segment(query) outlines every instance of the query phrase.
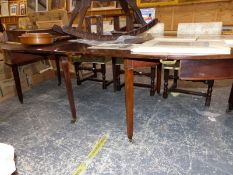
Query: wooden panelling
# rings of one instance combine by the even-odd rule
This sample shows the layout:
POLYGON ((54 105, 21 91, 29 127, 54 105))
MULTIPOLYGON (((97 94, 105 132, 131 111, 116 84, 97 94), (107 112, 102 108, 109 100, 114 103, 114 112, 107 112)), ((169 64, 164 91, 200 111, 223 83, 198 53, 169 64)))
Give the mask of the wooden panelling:
POLYGON ((193 22, 212 22, 217 20, 218 7, 215 5, 218 5, 214 3, 210 3, 208 4, 196 4, 192 6, 194 6, 193 8, 195 9, 194 13, 194 17, 193 22))
POLYGON ((178 23, 189 22, 207 22, 222 21, 224 26, 225 25, 232 25, 233 27, 233 1, 224 1, 220 2, 200 3, 189 3, 181 5, 170 6, 156 7, 156 16, 161 22, 165 23, 165 30, 177 30, 177 25, 178 23))
POLYGON ((191 21, 189 20, 193 20, 194 14, 194 7, 192 6, 187 6, 181 5, 183 6, 176 6, 175 5, 174 10, 173 25, 172 30, 176 30, 178 25, 178 23, 186 23, 191 21))
MULTIPOLYGON (((201 22, 222 21, 224 25, 233 25, 233 0, 179 0, 179 4, 175 5, 163 6, 155 6, 156 10, 156 16, 159 20, 161 22, 165 23, 165 30, 171 31, 172 30, 177 30, 177 24, 182 22, 201 22)), ((108 16, 119 15, 123 13, 121 9, 118 8, 114 9, 94 10, 88 11, 88 15, 103 15, 106 17, 108 16)), ((11 24, 17 24, 18 17, 1 17, 2 23, 11 24)), ((139 8, 143 8, 140 5, 139 8)), ((77 19, 74 21, 77 22, 77 19)))
POLYGON ((222 21, 224 24, 225 25, 233 25, 233 1, 230 3, 218 3, 218 9, 219 7, 217 18, 216 20, 218 21, 222 21))
POLYGON ((171 6, 167 7, 164 7, 158 8, 156 12, 156 16, 159 20, 160 22, 165 23, 165 30, 172 30, 173 26, 173 7, 169 7, 171 6))
POLYGON ((179 0, 180 5, 181 3, 184 4, 201 3, 206 3, 217 2, 221 2, 232 1, 230 0, 179 0))

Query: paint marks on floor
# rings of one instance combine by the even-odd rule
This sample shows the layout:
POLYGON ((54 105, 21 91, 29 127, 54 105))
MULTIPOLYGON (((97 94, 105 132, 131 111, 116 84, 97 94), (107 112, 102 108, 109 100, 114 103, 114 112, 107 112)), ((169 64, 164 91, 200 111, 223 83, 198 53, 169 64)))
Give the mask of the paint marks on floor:
POLYGON ((93 149, 89 152, 88 156, 84 159, 78 167, 73 174, 74 175, 80 175, 84 173, 88 167, 88 165, 90 165, 92 161, 97 155, 101 150, 105 144, 109 136, 107 135, 103 135, 93 147, 93 149))
POLYGON ((209 120, 213 122, 216 122, 216 118, 220 116, 222 114, 216 113, 215 113, 207 111, 201 111, 197 109, 194 110, 200 115, 206 117, 208 117, 209 120))

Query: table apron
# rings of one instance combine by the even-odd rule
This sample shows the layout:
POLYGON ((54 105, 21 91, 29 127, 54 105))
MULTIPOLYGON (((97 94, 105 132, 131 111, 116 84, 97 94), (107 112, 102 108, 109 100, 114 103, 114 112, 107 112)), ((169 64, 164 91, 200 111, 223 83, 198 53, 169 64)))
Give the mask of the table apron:
POLYGON ((222 59, 220 60, 182 60, 180 61, 180 65, 179 78, 183 80, 216 80, 229 79, 233 79, 233 60, 231 59, 222 59))

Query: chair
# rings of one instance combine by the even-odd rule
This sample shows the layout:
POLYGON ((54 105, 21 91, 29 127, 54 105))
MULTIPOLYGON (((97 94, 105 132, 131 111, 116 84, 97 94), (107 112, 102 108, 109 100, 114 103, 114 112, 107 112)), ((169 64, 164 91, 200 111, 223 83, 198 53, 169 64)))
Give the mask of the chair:
MULTIPOLYGON (((211 80, 201 81, 208 85, 207 91, 206 93, 194 91, 191 91, 183 89, 178 89, 177 86, 177 82, 179 78, 178 73, 180 65, 178 61, 170 62, 165 62, 167 61, 163 62, 164 76, 164 88, 163 97, 166 98, 168 97, 168 92, 177 92, 195 95, 206 97, 205 104, 205 106, 210 106, 211 99, 213 86, 214 84, 214 80, 211 80), (169 79, 173 79, 173 84, 172 86, 168 88, 168 81, 169 79), (173 75, 170 75, 170 70, 173 70, 173 75)), ((188 36, 197 37, 203 35, 220 35, 222 30, 222 22, 211 22, 209 23, 181 23, 178 25, 177 36, 179 37, 188 36)))
POLYGON ((104 89, 108 88, 106 87, 112 83, 112 81, 110 81, 106 80, 106 63, 112 60, 110 59, 112 58, 104 57, 95 57, 77 56, 73 56, 73 63, 75 67, 75 72, 77 80, 77 85, 81 85, 82 83, 83 82, 87 80, 93 81, 102 82, 102 88, 104 89), (101 73, 102 74, 102 78, 100 79, 97 78, 97 73, 101 73), (88 71, 89 73, 84 74, 83 71, 88 71), (92 66, 88 65, 88 63, 92 64, 92 66), (100 65, 99 69, 98 66, 98 65, 100 65))
MULTIPOLYGON (((151 62, 150 60, 146 61, 140 61, 140 59, 133 61, 133 67, 135 68, 139 68, 146 69, 150 68, 150 70, 149 72, 141 71, 138 70, 134 71, 134 75, 145 76, 150 78, 150 84, 142 83, 135 82, 134 85, 135 86, 150 88, 150 96, 154 96, 155 92, 157 91, 158 95, 160 93, 161 81, 161 74, 162 66, 160 62, 151 62), (157 78, 156 82, 156 86, 155 83, 155 78, 157 78)), ((121 84, 120 81, 120 75, 124 73, 124 70, 120 68, 123 63, 123 58, 113 58, 112 65, 113 69, 114 85, 114 91, 120 91, 121 89, 124 85, 124 83, 121 84)), ((162 23, 158 23, 157 25, 148 31, 146 32, 152 35, 157 35, 155 36, 163 35, 164 29, 164 24, 162 23)))
MULTIPOLYGON (((113 81, 106 80, 106 63, 110 62, 111 60, 111 58, 107 57, 102 57, 94 56, 96 57, 90 56, 85 56, 82 55, 78 56, 73 56, 73 63, 75 68, 75 72, 77 80, 77 85, 81 85, 81 83, 87 80, 102 82, 102 88, 105 89, 106 89, 108 85, 110 85, 113 81), (98 72, 102 74, 102 78, 100 79, 97 78, 97 74, 98 72), (83 75, 82 71, 87 71, 90 73, 85 75, 87 76, 80 76, 83 75), (92 64, 91 68, 90 65, 90 64, 92 64), (100 64, 100 68, 98 68, 99 66, 100 64)), ((86 32, 88 33, 92 33, 92 19, 96 21, 95 26, 96 24, 96 28, 97 34, 103 35, 103 17, 98 15, 94 15, 96 16, 86 16, 85 18, 86 28, 86 32)))

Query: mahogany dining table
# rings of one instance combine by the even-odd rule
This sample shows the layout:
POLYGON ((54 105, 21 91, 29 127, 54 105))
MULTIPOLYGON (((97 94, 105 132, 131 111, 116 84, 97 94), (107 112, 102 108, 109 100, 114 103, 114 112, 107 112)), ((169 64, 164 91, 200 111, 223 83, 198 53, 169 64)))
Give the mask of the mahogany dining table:
MULTIPOLYGON (((131 140, 133 136, 133 122, 134 98, 133 79, 134 77, 133 72, 134 68, 144 66, 139 64, 135 64, 133 60, 141 60, 151 62, 161 60, 180 60, 180 79, 189 80, 216 80, 233 79, 233 53, 220 55, 187 55, 157 54, 132 54, 130 50, 126 48, 122 49, 100 48, 94 48, 87 44, 77 42, 59 41, 49 45, 43 45, 29 46, 18 43, 7 42, 0 45, 0 48, 3 49, 11 61, 7 64, 15 65, 20 64, 21 61, 29 61, 39 55, 46 56, 55 55, 60 60, 61 60, 68 99, 72 116, 72 122, 75 122, 77 118, 72 86, 71 78, 69 70, 69 65, 68 63, 72 56, 77 55, 107 56, 113 57, 116 56, 124 58, 125 80, 125 102, 126 110, 127 132, 128 138, 131 140)), ((233 89, 229 99, 229 110, 233 109, 233 89)), ((16 81, 16 86, 20 86, 18 73, 14 73, 14 77, 16 81)), ((19 96, 20 91, 17 91, 19 96)))
MULTIPOLYGON (((144 53, 136 54, 132 53, 129 45, 129 49, 126 48, 127 46, 122 49, 111 48, 109 47, 94 47, 88 47, 88 54, 94 55, 109 56, 120 55, 124 60, 125 82, 125 101, 126 113, 127 129, 127 133, 129 140, 132 140, 133 134, 134 108, 134 90, 133 86, 134 78, 134 68, 143 67, 143 63, 139 64, 133 60, 138 60, 147 61, 151 62, 159 60, 167 61, 171 61, 175 60, 180 61, 179 75, 179 79, 184 80, 220 80, 233 79, 233 47, 230 54, 202 54, 204 55, 196 54, 168 54, 154 53, 150 53, 142 54, 144 53)), ((228 102, 228 107, 227 112, 233 111, 233 84, 231 90, 228 102)), ((168 82, 164 81, 164 85, 168 82)))

